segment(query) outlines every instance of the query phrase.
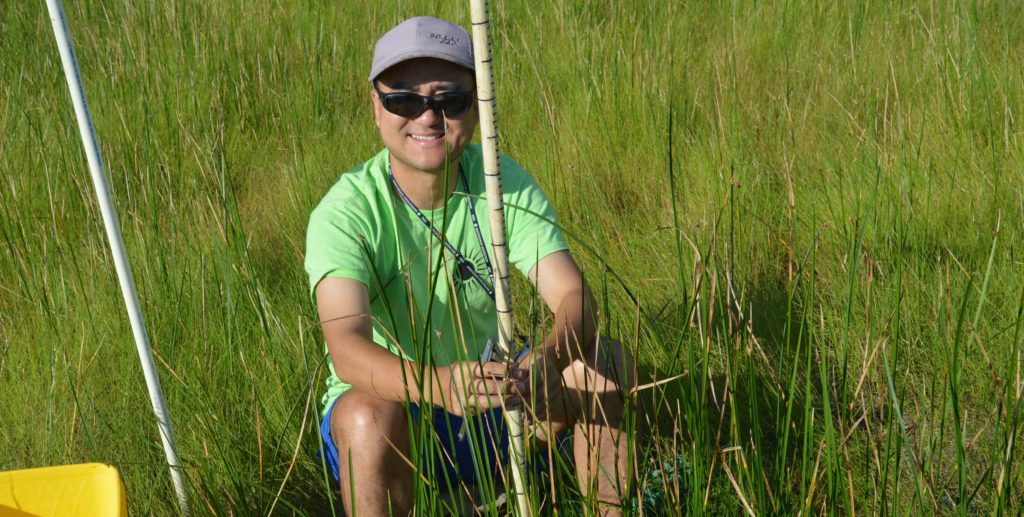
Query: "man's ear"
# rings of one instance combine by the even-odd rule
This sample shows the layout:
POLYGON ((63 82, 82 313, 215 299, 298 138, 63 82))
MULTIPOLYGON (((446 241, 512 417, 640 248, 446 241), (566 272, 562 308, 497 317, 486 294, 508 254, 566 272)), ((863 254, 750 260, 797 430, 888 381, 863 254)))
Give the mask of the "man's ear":
POLYGON ((381 122, 381 117, 383 113, 383 108, 380 102, 379 97, 372 83, 371 84, 370 91, 371 101, 373 105, 374 109, 374 121, 379 129, 381 122))

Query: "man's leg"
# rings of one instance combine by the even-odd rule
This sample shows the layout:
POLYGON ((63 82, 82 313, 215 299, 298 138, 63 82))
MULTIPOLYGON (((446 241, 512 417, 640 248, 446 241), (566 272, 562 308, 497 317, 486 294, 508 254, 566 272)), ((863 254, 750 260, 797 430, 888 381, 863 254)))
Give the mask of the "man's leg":
MULTIPOLYGON (((629 440, 623 429, 625 406, 629 392, 634 386, 634 359, 614 340, 601 338, 586 353, 586 364, 577 361, 569 368, 571 375, 565 375, 567 388, 582 394, 583 405, 578 409, 574 440, 574 456, 581 475, 579 481, 584 495, 589 493, 591 484, 596 482, 597 498, 600 502, 619 504, 629 487, 631 480, 628 454, 629 440)), ((610 514, 616 514, 618 509, 613 507, 610 514)))
POLYGON ((358 391, 354 388, 341 396, 335 404, 331 416, 331 434, 339 456, 340 491, 349 516, 408 515, 412 509, 412 470, 407 462, 409 455, 409 443, 405 408, 400 403, 385 401, 358 391))
POLYGON ((616 507, 625 495, 631 481, 628 453, 628 437, 623 430, 626 399, 635 382, 633 358, 615 340, 602 338, 583 351, 585 361, 574 361, 563 373, 564 391, 549 402, 547 420, 534 426, 533 434, 543 441, 557 436, 570 426, 574 426, 574 455, 582 493, 587 496, 596 488, 596 499, 601 503, 602 515, 616 515, 622 512, 616 507))

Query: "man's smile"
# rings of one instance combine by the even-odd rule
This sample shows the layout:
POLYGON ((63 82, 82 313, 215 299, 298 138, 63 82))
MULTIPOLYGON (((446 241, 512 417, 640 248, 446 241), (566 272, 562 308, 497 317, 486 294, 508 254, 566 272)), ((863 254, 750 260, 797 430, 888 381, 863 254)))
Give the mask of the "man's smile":
POLYGON ((438 133, 440 134, 422 135, 414 134, 408 135, 415 140, 422 141, 432 141, 444 138, 444 133, 438 133))
POLYGON ((416 146, 422 149, 432 149, 444 146, 445 142, 445 136, 444 132, 436 132, 438 133, 412 134, 407 135, 413 142, 416 146))

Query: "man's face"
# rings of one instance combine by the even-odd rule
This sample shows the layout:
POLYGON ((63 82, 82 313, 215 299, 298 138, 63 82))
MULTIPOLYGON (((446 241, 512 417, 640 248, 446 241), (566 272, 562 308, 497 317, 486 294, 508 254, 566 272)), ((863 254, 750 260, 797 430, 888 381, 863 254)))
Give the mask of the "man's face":
MULTIPOLYGON (((445 170, 446 151, 450 150, 450 158, 454 164, 471 139, 478 120, 475 97, 472 98, 471 107, 459 115, 445 117, 442 113, 429 108, 414 118, 407 118, 388 112, 382 105, 377 93, 371 91, 374 107, 375 121, 379 129, 384 145, 389 149, 393 167, 402 167, 408 170, 436 173, 445 170)), ((474 77, 471 71, 447 61, 430 58, 420 58, 402 62, 388 69, 377 78, 377 88, 381 93, 406 92, 427 96, 448 92, 469 92, 474 89, 474 77)))

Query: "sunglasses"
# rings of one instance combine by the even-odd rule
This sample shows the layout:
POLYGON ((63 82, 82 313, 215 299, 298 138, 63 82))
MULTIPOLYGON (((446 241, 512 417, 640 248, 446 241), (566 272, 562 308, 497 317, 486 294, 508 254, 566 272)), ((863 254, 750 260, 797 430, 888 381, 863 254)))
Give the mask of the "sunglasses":
POLYGON ((382 105, 387 111, 403 118, 415 119, 428 109, 442 113, 447 117, 453 117, 462 114, 472 106, 472 92, 445 92, 430 96, 423 96, 409 92, 403 92, 383 93, 374 85, 375 90, 382 105))

